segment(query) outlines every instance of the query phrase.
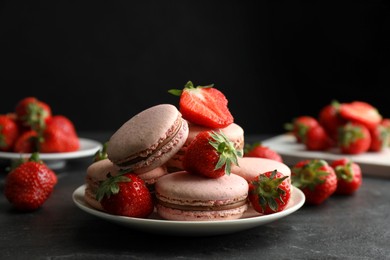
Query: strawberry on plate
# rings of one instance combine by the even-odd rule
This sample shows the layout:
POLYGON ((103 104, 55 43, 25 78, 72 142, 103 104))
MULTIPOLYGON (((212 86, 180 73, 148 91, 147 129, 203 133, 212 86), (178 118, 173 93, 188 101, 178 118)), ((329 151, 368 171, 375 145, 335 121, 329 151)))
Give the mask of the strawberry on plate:
POLYGON ((351 122, 346 124, 339 129, 339 133, 338 146, 340 149, 341 153, 346 154, 360 154, 368 151, 370 147, 371 143, 371 137, 369 129, 366 126, 359 123, 353 123, 351 122))
POLYGON ((19 128, 17 124, 10 116, 6 115, 0 115, 0 151, 9 151, 13 149, 14 144, 16 141, 19 135, 19 128))
POLYGON ((79 139, 75 131, 70 131, 73 130, 68 128, 71 126, 63 126, 60 124, 52 123, 48 123, 45 128, 43 132, 42 139, 39 144, 39 151, 43 153, 56 153, 77 151, 79 149, 80 145, 79 139))
POLYGON ((194 87, 193 83, 190 81, 185 85, 184 90, 172 89, 167 92, 177 96, 180 96, 179 109, 185 119, 192 123, 212 128, 223 128, 233 123, 234 119, 228 107, 228 101, 224 94, 219 90, 213 87, 213 85, 194 87))
POLYGON ((258 176, 249 182, 249 187, 248 198, 253 208, 258 212, 266 215, 274 213, 279 212, 285 209, 290 199, 291 195, 291 187, 290 183, 286 180, 289 176, 285 176, 280 172, 275 170, 259 174, 258 176))
POLYGON ((16 140, 13 148, 13 152, 20 153, 29 153, 38 152, 39 142, 39 138, 38 133, 34 130, 28 130, 19 135, 16 140))
POLYGON ((361 187, 362 183, 362 172, 360 166, 356 163, 350 159, 346 158, 341 158, 333 161, 330 165, 334 169, 337 176, 337 188, 334 194, 346 195, 350 195, 357 191, 361 187))
POLYGON ((379 152, 389 145, 390 135, 390 133, 386 126, 381 123, 371 130, 370 128, 371 142, 369 149, 369 151, 375 152, 379 152))
POLYGON ((325 201, 336 191, 337 185, 337 178, 336 174, 334 170, 326 161, 318 159, 309 159, 305 160, 302 160, 296 163, 291 169, 292 173, 292 184, 296 187, 300 189, 305 194, 306 198, 305 203, 313 205, 317 205, 321 204, 325 201))
POLYGON ((20 122, 22 126, 38 131, 38 132, 44 128, 45 121, 50 118, 52 114, 51 107, 46 103, 40 100, 35 97, 25 97, 19 101, 16 105, 15 109, 15 113, 18 121, 20 122))
POLYGON ((331 138, 335 141, 337 141, 338 133, 338 128, 346 123, 346 120, 340 116, 340 104, 338 101, 334 100, 332 102, 325 106, 321 109, 318 116, 318 120, 319 122, 331 138))
POLYGON ((339 110, 340 116, 349 121, 365 125, 367 128, 372 129, 382 121, 382 116, 375 107, 370 104, 366 102, 360 101, 355 101, 347 103, 341 103, 339 110))
POLYGON ((242 156, 241 152, 236 150, 233 143, 220 131, 219 132, 211 131, 203 131, 196 135, 189 145, 183 159, 183 166, 185 170, 191 173, 213 178, 218 178, 231 173, 231 168, 232 164, 238 165, 237 158, 238 156, 242 156))
POLYGON ((261 142, 257 142, 252 144, 245 144, 244 149, 244 157, 254 157, 265 158, 273 160, 280 162, 283 162, 281 155, 274 150, 269 147, 262 145, 261 142))
POLYGON ((100 184, 96 196, 97 199, 101 204, 104 210, 108 213, 115 215, 127 216, 130 217, 145 218, 153 212, 154 206, 153 198, 144 181, 137 175, 133 173, 123 173, 118 175, 112 176, 109 174, 107 179, 100 184))
POLYGON ((307 131, 311 128, 318 125, 319 123, 317 119, 311 116, 306 115, 302 115, 293 119, 291 123, 286 123, 284 126, 285 130, 286 130, 293 134, 298 142, 300 143, 304 143, 304 140, 306 136, 307 131))
POLYGON ((312 127, 306 132, 306 136, 303 138, 306 149, 310 151, 324 151, 334 146, 334 142, 333 140, 322 126, 323 125, 317 125, 312 127))
POLYGON ((35 210, 41 207, 53 192, 54 187, 57 183, 57 175, 41 161, 38 153, 33 153, 27 161, 22 161, 20 165, 17 166, 8 173, 5 179, 4 189, 4 193, 9 202, 17 209, 23 211, 30 211, 35 210))

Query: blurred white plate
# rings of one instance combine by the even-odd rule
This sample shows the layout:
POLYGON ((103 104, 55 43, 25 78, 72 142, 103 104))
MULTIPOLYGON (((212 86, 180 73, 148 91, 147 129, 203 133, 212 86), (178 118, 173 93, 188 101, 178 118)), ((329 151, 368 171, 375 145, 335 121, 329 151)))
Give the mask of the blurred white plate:
MULTIPOLYGON (((80 142, 80 148, 78 151, 61 153, 40 153, 39 156, 49 167, 53 169, 57 169, 61 168, 66 165, 66 160, 86 157, 93 156, 98 150, 102 148, 102 144, 99 142, 94 140, 83 138, 79 138, 80 142)), ((4 152, 0 152, 0 159, 13 160, 21 158, 28 158, 32 155, 29 153, 24 153, 4 152)))
POLYGON ((283 162, 291 167, 292 166, 301 160, 308 159, 323 159, 329 162, 344 157, 349 158, 360 165, 363 175, 369 175, 381 177, 390 177, 390 149, 386 148, 380 152, 368 152, 356 155, 349 155, 343 154, 336 148, 331 149, 328 151, 308 151, 303 144, 297 142, 294 136, 290 134, 283 134, 261 141, 262 144, 269 147, 279 153, 283 157, 283 162))
POLYGON ((128 227, 151 233, 156 233, 168 235, 191 236, 203 236, 227 234, 245 230, 259 226, 281 219, 298 210, 305 203, 305 196, 298 188, 292 187, 292 194, 289 202, 287 206, 283 211, 267 215, 262 215, 256 212, 251 208, 246 212, 242 218, 235 220, 209 221, 174 221, 161 219, 155 212, 148 218, 136 218, 113 215, 97 210, 88 205, 84 200, 85 185, 82 185, 73 192, 73 200, 77 207, 86 212, 97 217, 128 227))

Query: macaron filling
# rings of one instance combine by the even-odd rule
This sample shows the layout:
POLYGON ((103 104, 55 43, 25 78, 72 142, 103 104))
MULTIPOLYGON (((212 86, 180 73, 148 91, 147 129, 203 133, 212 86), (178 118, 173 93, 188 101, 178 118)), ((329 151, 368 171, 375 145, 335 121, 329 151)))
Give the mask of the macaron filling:
POLYGON ((234 209, 238 208, 247 204, 246 197, 243 200, 226 204, 210 203, 205 203, 205 205, 195 205, 197 206, 182 204, 175 204, 160 200, 159 197, 162 197, 157 195, 157 200, 159 204, 160 205, 165 207, 168 208, 187 211, 214 211, 227 210, 234 209))

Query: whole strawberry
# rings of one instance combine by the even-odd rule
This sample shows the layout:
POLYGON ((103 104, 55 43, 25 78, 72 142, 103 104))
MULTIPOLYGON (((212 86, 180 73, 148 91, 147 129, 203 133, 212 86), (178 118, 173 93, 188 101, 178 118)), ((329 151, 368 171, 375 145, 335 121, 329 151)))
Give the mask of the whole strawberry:
POLYGON ((326 200, 336 191, 337 185, 337 178, 336 174, 334 170, 326 161, 317 159, 310 160, 302 160, 295 164, 292 168, 292 184, 296 187, 302 190, 306 197, 306 204, 318 205, 322 203, 326 200))
POLYGON ((383 150, 386 146, 387 148, 390 138, 390 133, 386 126, 381 123, 372 129, 370 129, 371 141, 370 148, 369 146, 369 151, 375 152, 379 152, 383 150))
POLYGON ((39 146, 39 139, 38 133, 34 130, 27 130, 22 133, 16 140, 13 149, 13 151, 19 153, 29 153, 38 152, 39 146))
POLYGON ((311 128, 318 125, 319 123, 317 119, 311 116, 310 116, 305 115, 294 118, 291 123, 286 123, 284 126, 285 130, 286 130, 293 134, 298 142, 300 143, 304 142, 304 140, 306 136, 307 131, 311 128))
POLYGON ((341 158, 336 160, 331 163, 331 168, 332 166, 337 176, 337 188, 334 194, 350 195, 357 191, 361 187, 362 183, 362 172, 360 166, 356 163, 350 159, 346 158, 341 158))
POLYGON ((236 150, 233 143, 220 131, 219 132, 211 131, 204 131, 199 133, 189 145, 183 159, 183 166, 185 170, 191 173, 201 175, 212 178, 218 178, 226 174, 229 175, 231 172, 231 165, 233 164, 238 165, 237 158, 238 156, 242 156, 241 152, 236 150))
POLYGON ((212 128, 223 128, 233 123, 234 119, 228 107, 228 101, 224 94, 219 90, 213 87, 213 85, 194 87, 193 83, 190 81, 185 85, 184 90, 172 89, 167 92, 180 97, 179 106, 180 111, 185 119, 192 123, 212 128))
POLYGON ((8 173, 5 179, 4 193, 9 202, 17 209, 23 211, 30 211, 38 209, 42 206, 52 193, 54 188, 57 183, 57 175, 41 161, 38 153, 33 153, 27 161, 24 161, 19 165, 8 173))
POLYGON ((259 142, 252 144, 245 144, 244 151, 244 157, 253 157, 264 158, 274 160, 279 162, 283 162, 281 155, 274 150, 269 147, 265 146, 264 146, 259 142))
POLYGON ((303 138, 306 149, 312 151, 324 151, 334 146, 334 142, 333 140, 328 134, 324 128, 320 125, 317 125, 312 127, 306 132, 306 136, 303 138))
POLYGON ((338 145, 342 154, 360 154, 368 151, 370 147, 371 143, 371 137, 369 129, 366 126, 359 123, 354 123, 350 122, 342 126, 339 130, 339 134, 338 145))
POLYGON ((290 199, 291 195, 291 188, 290 183, 286 180, 289 176, 285 176, 281 173, 276 170, 260 174, 255 178, 249 182, 249 187, 248 198, 253 208, 258 212, 265 214, 270 214, 281 211, 285 209, 290 199))
POLYGON ((10 116, 6 115, 0 115, 0 151, 9 151, 13 149, 13 146, 17 139, 19 135, 19 128, 17 124, 10 116))
POLYGON ((111 214, 131 217, 144 218, 150 215, 154 209, 154 204, 152 196, 144 181, 137 175, 132 173, 125 173, 114 176, 108 175, 108 178, 100 184, 96 197, 106 212, 111 214))
POLYGON ((334 100, 332 102, 322 108, 319 113, 318 118, 319 123, 320 123, 327 133, 332 140, 337 141, 338 135, 338 128, 346 123, 346 120, 340 116, 340 104, 338 101, 334 100))
POLYGON ((51 107, 46 103, 40 100, 35 97, 25 97, 19 101, 16 105, 15 109, 15 113, 18 121, 20 122, 22 126, 29 128, 27 129, 32 129, 38 132, 44 128, 45 121, 50 118, 52 114, 51 107))

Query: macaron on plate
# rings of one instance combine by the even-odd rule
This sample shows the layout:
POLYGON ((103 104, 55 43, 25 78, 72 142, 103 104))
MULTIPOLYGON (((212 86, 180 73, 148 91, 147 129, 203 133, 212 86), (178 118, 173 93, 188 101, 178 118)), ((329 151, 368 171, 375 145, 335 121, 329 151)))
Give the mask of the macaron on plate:
MULTIPOLYGON (((93 156, 98 150, 102 148, 102 144, 97 141, 85 138, 79 138, 80 144, 80 148, 78 151, 61 153, 40 153, 40 157, 50 168, 54 170, 63 168, 66 164, 66 160, 73 159, 77 159, 85 157, 93 156)), ((26 158, 30 157, 31 153, 24 153, 4 152, 0 152, 0 160, 15 160, 21 158, 26 158)))
POLYGON ((301 208, 305 201, 305 196, 299 189, 292 187, 292 195, 288 205, 283 211, 267 215, 262 215, 254 211, 251 207, 246 211, 242 217, 238 219, 228 220, 198 221, 187 221, 165 220, 160 217, 156 212, 152 213, 148 218, 135 218, 113 215, 97 210, 84 201, 84 194, 86 186, 85 184, 76 189, 72 195, 73 200, 76 206, 87 213, 114 223, 127 227, 151 233, 155 233, 168 235, 187 236, 201 236, 222 235, 246 230, 270 223, 287 216, 301 208))

